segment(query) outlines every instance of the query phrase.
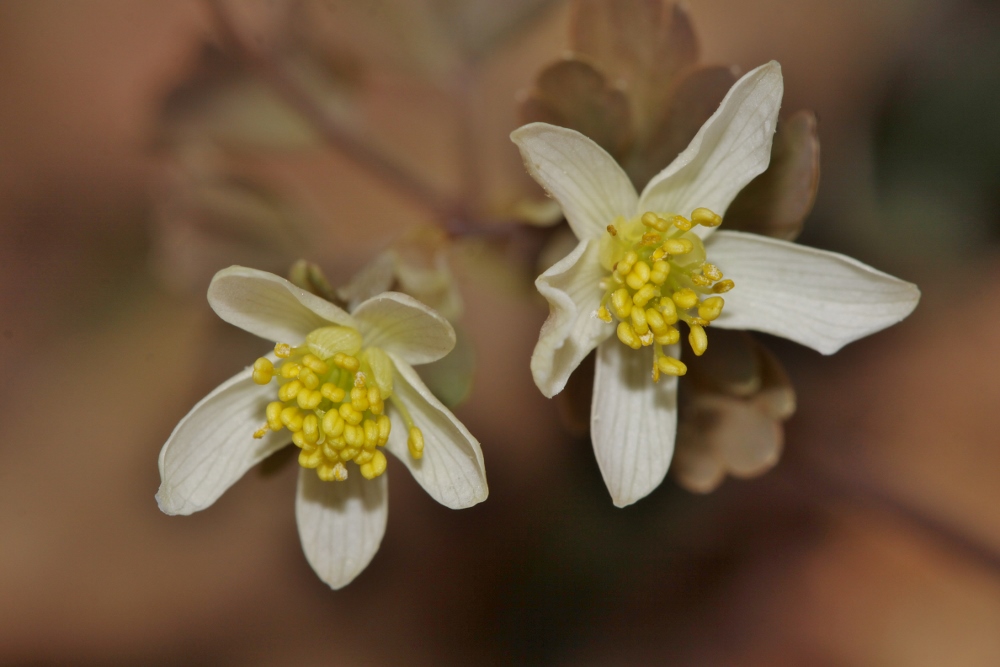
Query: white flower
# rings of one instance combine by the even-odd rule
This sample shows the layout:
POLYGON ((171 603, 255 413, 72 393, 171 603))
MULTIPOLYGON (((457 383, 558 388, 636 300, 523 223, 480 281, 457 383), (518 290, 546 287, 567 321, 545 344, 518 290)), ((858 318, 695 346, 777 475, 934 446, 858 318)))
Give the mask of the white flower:
POLYGON ((704 354, 707 344, 706 326, 754 330, 779 335, 829 355, 846 344, 898 322, 911 312, 919 299, 918 288, 844 256, 762 236, 714 230, 737 193, 767 168, 783 87, 780 65, 773 61, 742 76, 682 153, 638 194, 625 173, 608 153, 579 132, 542 123, 528 124, 512 133, 530 174, 558 201, 579 243, 573 251, 537 278, 536 285, 551 307, 530 363, 535 381, 547 398, 559 393, 583 358, 597 347, 597 362, 591 416, 591 435, 599 466, 615 505, 626 506, 647 495, 662 482, 670 463, 675 439, 677 377, 687 370, 679 358, 677 320, 686 322, 693 353, 704 354))
POLYGON ((277 344, 273 355, 265 357, 216 388, 183 418, 159 453, 161 483, 156 499, 164 513, 186 515, 208 507, 249 469, 291 441, 301 448, 296 514, 302 546, 309 563, 323 581, 335 589, 346 585, 366 567, 377 551, 387 523, 387 491, 383 447, 394 454, 433 498, 449 508, 466 508, 484 500, 488 494, 480 445, 461 422, 430 393, 411 366, 441 359, 455 343, 454 330, 446 320, 410 296, 387 292, 362 302, 351 314, 273 274, 241 267, 231 267, 216 274, 207 293, 211 306, 223 320, 277 344), (286 359, 278 368, 273 365, 280 356, 286 359))

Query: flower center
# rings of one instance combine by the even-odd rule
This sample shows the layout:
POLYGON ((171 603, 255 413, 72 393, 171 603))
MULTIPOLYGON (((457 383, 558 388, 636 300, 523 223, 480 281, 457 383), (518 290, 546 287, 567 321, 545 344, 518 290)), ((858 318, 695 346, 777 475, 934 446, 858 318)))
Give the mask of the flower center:
POLYGON ((266 357, 257 358, 253 367, 253 381, 262 386, 277 381, 277 399, 267 404, 265 424, 253 434, 260 439, 269 431, 290 430, 294 444, 300 448, 299 465, 314 470, 323 481, 345 481, 348 476, 347 463, 353 461, 366 479, 374 479, 385 471, 388 461, 380 449, 387 443, 392 424, 385 410, 385 401, 392 401, 406 423, 410 456, 418 460, 423 454, 423 437, 403 404, 393 398, 392 388, 394 369, 391 359, 380 348, 363 348, 361 335, 350 327, 330 326, 311 331, 303 345, 296 347, 283 343, 276 344, 274 354, 283 361, 277 365, 266 357))
POLYGON ((683 362, 664 353, 663 346, 676 344, 681 339, 676 323, 683 320, 689 330, 688 340, 694 354, 700 356, 706 351, 708 342, 705 328, 721 314, 725 301, 720 295, 735 287, 732 280, 724 279, 720 269, 707 261, 705 248, 701 240, 691 229, 697 224, 713 228, 721 224, 722 218, 706 208, 696 208, 689 219, 679 215, 648 212, 628 221, 620 217, 607 227, 608 235, 602 238, 600 249, 602 264, 611 274, 600 282, 605 293, 596 315, 606 323, 618 319, 617 336, 622 343, 633 349, 654 345, 653 381, 658 381, 661 373, 676 376, 685 375, 687 368, 683 362))

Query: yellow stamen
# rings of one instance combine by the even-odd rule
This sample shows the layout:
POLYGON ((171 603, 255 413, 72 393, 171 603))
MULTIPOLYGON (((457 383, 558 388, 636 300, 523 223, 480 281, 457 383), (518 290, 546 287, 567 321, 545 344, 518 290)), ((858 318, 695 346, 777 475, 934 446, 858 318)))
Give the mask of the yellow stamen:
POLYGON ((690 331, 688 340, 695 355, 700 356, 707 350, 708 342, 707 335, 703 326, 693 323, 689 325, 690 331))
POLYGON ((671 298, 678 308, 687 309, 695 307, 699 303, 698 295, 692 290, 688 288, 685 288, 673 293, 671 298))
POLYGON ((288 358, 291 354, 291 346, 285 343, 276 343, 274 350, 275 355, 280 358, 288 358))
POLYGON ((254 439, 261 439, 266 435, 269 430, 268 424, 264 424, 264 425, 255 431, 253 435, 254 439))
POLYGON ((723 280, 717 283, 712 287, 712 291, 717 294, 725 293, 729 291, 735 287, 734 281, 727 279, 728 280, 723 280))
POLYGON ((713 296, 702 301, 698 308, 699 317, 710 322, 718 318, 723 309, 724 301, 723 297, 713 296))
POLYGON ((682 376, 686 374, 687 368, 685 364, 676 358, 665 356, 661 356, 656 359, 656 364, 659 371, 664 374, 674 376, 682 376))
POLYGON ((608 226, 607 224, 607 231, 612 237, 617 235, 617 230, 613 224, 609 224, 608 226))
MULTIPOLYGON (((387 461, 385 455, 380 451, 375 450, 371 461, 360 466, 360 472, 365 478, 370 480, 381 475, 385 472, 387 465, 387 461)), ((414 456, 414 458, 420 458, 420 456, 414 456)), ((412 448, 411 453, 412 456, 412 448)))
POLYGON ((268 358, 261 357, 256 360, 253 366, 252 378, 255 383, 261 385, 265 385, 269 383, 274 373, 274 368, 272 363, 268 358))
POLYGON ((696 208, 691 215, 691 219, 693 223, 702 225, 708 227, 716 227, 722 224, 722 217, 707 208, 696 208))
POLYGON ((414 426, 409 429, 409 431, 407 444, 410 455, 415 459, 421 459, 423 455, 424 445, 424 438, 421 430, 414 426))

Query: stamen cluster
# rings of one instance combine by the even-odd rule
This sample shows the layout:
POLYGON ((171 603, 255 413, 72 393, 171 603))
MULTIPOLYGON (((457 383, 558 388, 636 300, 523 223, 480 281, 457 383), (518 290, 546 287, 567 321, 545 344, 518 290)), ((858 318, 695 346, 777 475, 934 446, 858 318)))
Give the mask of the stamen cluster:
POLYGON ((690 231, 696 224, 714 228, 722 223, 722 218, 705 207, 693 210, 690 220, 682 216, 648 212, 630 221, 620 219, 607 227, 608 235, 602 242, 602 259, 612 274, 601 282, 605 293, 596 316, 607 322, 618 320, 617 337, 624 345, 637 350, 651 345, 655 348, 652 380, 658 381, 661 373, 676 376, 685 375, 687 368, 683 362, 664 353, 663 346, 676 344, 681 339, 676 323, 682 320, 689 328, 688 340, 693 352, 699 356, 707 350, 706 327, 721 314, 725 301, 720 295, 735 287, 732 280, 724 279, 720 268, 707 262, 704 246, 697 234, 690 231))
MULTIPOLYGON (((292 442, 301 449, 298 460, 302 467, 315 470, 323 481, 344 481, 348 478, 347 462, 354 461, 366 479, 373 479, 386 471, 387 459, 380 449, 387 443, 391 427, 390 417, 385 413, 385 400, 391 400, 390 390, 384 393, 370 378, 376 377, 368 364, 352 354, 341 351, 322 356, 322 350, 330 351, 328 346, 307 343, 298 348, 279 342, 275 347, 275 355, 283 361, 277 365, 266 357, 257 358, 253 367, 253 381, 263 386, 275 380, 278 384, 277 399, 266 407, 266 423, 253 434, 259 439, 269 431, 279 431, 286 427, 292 434, 292 442)), ((409 451, 414 458, 421 458, 423 450, 423 434, 414 426, 405 409, 397 403, 409 428, 409 451)), ((338 337, 344 339, 342 331, 337 331, 338 337)))

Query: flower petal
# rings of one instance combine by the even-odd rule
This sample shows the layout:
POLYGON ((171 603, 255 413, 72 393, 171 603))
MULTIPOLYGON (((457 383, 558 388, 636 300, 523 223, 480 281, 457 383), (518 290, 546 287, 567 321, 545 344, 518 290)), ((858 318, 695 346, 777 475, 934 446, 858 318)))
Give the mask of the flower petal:
POLYGON ((511 132, 511 138, 518 146, 529 174, 560 204, 570 226, 579 239, 597 238, 619 216, 631 217, 635 213, 637 196, 629 178, 613 158, 593 141, 577 131, 542 123, 531 123, 511 132))
POLYGON ((832 354, 848 343, 883 329, 904 319, 916 306, 921 294, 916 286, 888 275, 846 256, 757 235, 738 232, 718 232, 706 242, 707 255, 736 283, 736 287, 725 295, 725 309, 713 326, 734 329, 750 329, 781 336, 812 348, 824 354, 832 354))
POLYGON ((408 434, 402 415, 391 401, 388 406, 393 424, 386 447, 408 468, 418 483, 438 502, 452 509, 466 508, 485 500, 488 494, 482 451, 479 443, 468 430, 427 388, 413 369, 399 357, 394 357, 396 368, 393 402, 399 401, 410 414, 414 423, 423 433, 425 445, 422 459, 412 459, 407 446, 408 434))
POLYGON ((602 295, 599 283, 606 273, 598 261, 599 245, 597 240, 584 240, 573 251, 537 278, 535 283, 539 291, 549 302, 551 312, 542 327, 531 361, 531 370, 536 384, 544 395, 550 398, 563 389, 571 373, 594 348, 614 332, 614 324, 604 322, 596 317, 602 295))
POLYGON ((162 512, 172 515, 187 515, 209 507, 250 468, 290 442, 289 432, 269 432, 261 439, 253 439, 253 432, 265 422, 265 407, 273 397, 273 387, 257 385, 251 378, 252 368, 247 368, 215 389, 198 403, 178 424, 161 450, 159 460, 161 483, 156 498, 162 512))
POLYGON ((411 364, 421 364, 435 361, 447 355, 454 347, 456 341, 454 329, 449 322, 436 312, 412 297, 401 293, 386 292, 361 303, 353 314, 359 325, 366 347, 377 347, 394 354, 411 364))
POLYGON ((285 279, 270 273, 246 267, 233 266, 217 272, 208 290, 208 301, 215 312, 225 321, 267 340, 294 344, 302 341, 310 331, 333 323, 357 328, 353 318, 337 306, 294 285, 285 279))
MULTIPOLYGON (((701 128, 684 151, 667 167, 650 181, 640 197, 639 209, 688 215, 697 207, 707 207, 722 216, 735 196, 752 180, 766 169, 769 163, 772 141, 783 91, 783 84, 780 65, 773 61, 751 71, 734 84, 718 109, 701 128)), ((709 229, 698 226, 697 230, 704 235, 709 229)))
MULTIPOLYGON (((615 505, 621 507, 629 505, 646 496, 662 482, 669 467, 673 452, 677 421, 677 378, 666 376, 656 383, 651 380, 652 350, 647 348, 638 351, 627 348, 614 338, 600 345, 598 351, 591 416, 591 435, 599 466, 615 505)), ((677 357, 677 345, 665 352, 677 357)))
POLYGON ((300 469, 296 500, 296 516, 302 548, 309 563, 318 576, 333 589, 338 589, 348 584, 366 568, 378 550, 386 528, 388 507, 387 478, 384 474, 372 480, 365 479, 357 469, 352 469, 345 482, 325 482, 319 479, 315 471, 310 469, 300 469))

